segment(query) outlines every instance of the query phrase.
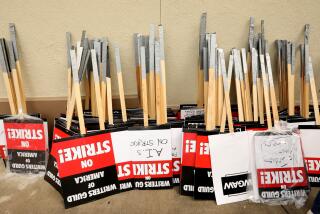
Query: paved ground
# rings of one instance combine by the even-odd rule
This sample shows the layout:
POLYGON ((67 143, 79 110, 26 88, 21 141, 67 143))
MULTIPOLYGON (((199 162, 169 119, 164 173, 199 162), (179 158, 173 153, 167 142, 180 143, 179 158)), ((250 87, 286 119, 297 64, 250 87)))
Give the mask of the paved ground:
POLYGON ((236 203, 228 205, 217 206, 214 201, 196 201, 191 198, 185 196, 181 196, 177 193, 177 189, 170 190, 146 191, 135 190, 119 194, 73 208, 65 210, 62 199, 59 193, 54 189, 39 176, 24 176, 5 172, 2 162, 0 164, 0 213, 21 213, 25 214, 30 213, 97 213, 135 213, 140 214, 145 213, 149 214, 154 213, 168 214, 173 213, 193 214, 198 213, 204 214, 209 213, 282 213, 305 213, 309 209, 314 198, 319 189, 313 189, 307 205, 301 209, 297 209, 293 207, 270 206, 250 203, 248 202, 236 203))

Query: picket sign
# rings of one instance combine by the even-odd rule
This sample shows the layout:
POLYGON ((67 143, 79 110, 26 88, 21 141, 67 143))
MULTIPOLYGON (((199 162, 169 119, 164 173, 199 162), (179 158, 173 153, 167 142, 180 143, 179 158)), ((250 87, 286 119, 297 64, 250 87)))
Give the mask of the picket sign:
POLYGON ((244 131, 240 132, 226 134, 214 135, 209 136, 209 142, 212 172, 212 178, 215 191, 215 196, 217 205, 225 204, 247 200, 249 196, 247 189, 250 183, 248 176, 250 171, 249 160, 250 153, 249 148, 249 142, 251 141, 254 131, 244 131))
POLYGON ((173 184, 174 186, 178 186, 180 184, 181 164, 181 154, 183 138, 183 128, 182 130, 183 123, 181 122, 170 123, 171 128, 172 148, 172 160, 173 184))
POLYGON ((180 194, 182 195, 193 196, 194 194, 194 177, 195 161, 196 157, 197 135, 197 130, 193 129, 184 128, 183 131, 183 142, 182 149, 181 166, 180 187, 180 194))
POLYGON ((320 187, 320 148, 319 144, 320 134, 320 126, 312 125, 299 125, 300 134, 301 138, 301 142, 304 155, 304 159, 307 170, 309 182, 312 187, 320 187))
POLYGON ((20 119, 11 117, 4 119, 3 124, 4 129, 6 146, 8 157, 8 164, 10 172, 23 173, 36 173, 45 172, 47 157, 48 144, 47 137, 48 139, 47 130, 47 123, 42 120, 38 118, 28 116, 29 118, 20 119))
POLYGON ((126 139, 125 138, 129 135, 129 131, 128 131, 124 129, 114 132, 111 133, 111 135, 112 143, 114 152, 115 162, 116 163, 118 179, 119 183, 120 191, 127 191, 133 189, 134 185, 134 178, 132 164, 132 155, 130 149, 130 141, 126 139))
POLYGON ((197 132, 196 145, 195 163, 194 178, 194 199, 210 199, 215 200, 214 186, 212 180, 212 170, 211 166, 210 153, 208 136, 215 135, 219 134, 219 131, 204 131, 200 130, 197 132))
POLYGON ((111 130, 107 130, 105 131, 99 131, 84 135, 73 136, 68 138, 56 139, 53 141, 51 153, 56 160, 59 176, 61 183, 62 195, 64 199, 65 208, 76 206, 84 203, 102 198, 119 192, 119 188, 116 168, 111 137, 111 130))
MULTIPOLYGON (((62 195, 61 181, 59 176, 55 154, 52 153, 52 145, 51 143, 49 158, 48 156, 48 160, 45 174, 44 179, 50 184, 62 195)), ((66 138, 71 136, 74 134, 72 132, 68 130, 57 124, 57 120, 55 120, 53 134, 53 140, 66 138)))
POLYGON ((303 155, 300 142, 300 137, 292 132, 287 131, 273 132, 269 131, 267 132, 259 132, 254 135, 250 150, 251 150, 251 159, 252 185, 253 189, 252 196, 252 200, 267 203, 275 202, 276 203, 289 202, 304 201, 307 199, 307 195, 309 191, 309 187, 306 170, 304 164, 303 155))
POLYGON ((173 175, 172 170, 172 145, 171 130, 169 126, 165 125, 160 126, 140 127, 130 127, 129 130, 128 135, 122 135, 124 141, 129 139, 129 148, 131 152, 132 162, 132 166, 134 178, 134 184, 135 188, 140 189, 159 189, 168 188, 172 187, 172 179, 173 175))

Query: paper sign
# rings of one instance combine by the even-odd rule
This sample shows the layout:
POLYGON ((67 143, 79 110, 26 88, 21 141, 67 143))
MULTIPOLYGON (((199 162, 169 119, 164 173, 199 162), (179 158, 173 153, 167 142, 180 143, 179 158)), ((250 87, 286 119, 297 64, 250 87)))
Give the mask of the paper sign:
POLYGON ((307 174, 304 166, 304 162, 300 142, 300 138, 296 135, 289 132, 276 133, 268 132, 264 132, 255 134, 253 143, 254 159, 255 168, 252 169, 253 175, 252 179, 253 185, 253 191, 255 198, 263 201, 278 200, 293 200, 299 198, 303 199, 307 198, 308 184, 307 174))
POLYGON ((183 133, 182 128, 171 128, 172 142, 172 162, 173 180, 173 184, 175 185, 179 185, 180 183, 181 164, 181 153, 183 138, 183 133))
POLYGON ((110 132, 103 131, 80 137, 73 137, 55 140, 52 146, 52 152, 56 158, 57 164, 65 206, 67 208, 79 205, 87 202, 105 197, 119 192, 119 188, 117 174, 114 157, 111 136, 110 132))
POLYGON ((46 157, 47 143, 45 130, 43 122, 25 123, 21 123, 11 122, 4 120, 4 128, 6 137, 7 149, 8 153, 9 167, 11 172, 35 173, 44 172, 46 164, 46 157))
POLYGON ((215 193, 216 201, 218 205, 242 201, 248 199, 249 195, 247 189, 249 183, 248 176, 250 167, 249 166, 249 158, 250 154, 249 149, 249 142, 252 135, 252 131, 245 131, 243 132, 231 133, 227 134, 213 135, 209 136, 209 142, 211 158, 212 172, 212 177, 215 189, 215 193))
POLYGON ((168 188, 172 187, 172 156, 171 129, 158 129, 156 130, 129 130, 128 136, 123 137, 129 139, 129 148, 131 152, 132 157, 133 171, 135 182, 135 188, 142 189, 151 189, 168 188))
POLYGON ((125 191, 133 189, 133 184, 134 178, 132 166, 132 158, 130 148, 130 141, 126 139, 125 138, 129 136, 129 132, 127 131, 116 131, 111 133, 111 136, 112 140, 115 159, 115 161, 117 169, 120 191, 125 191))
POLYGON ((302 146, 304 154, 304 159, 308 174, 308 178, 311 185, 311 186, 316 187, 320 187, 320 147, 319 143, 320 135, 320 129, 315 128, 315 126, 303 126, 299 126, 301 139, 302 146))

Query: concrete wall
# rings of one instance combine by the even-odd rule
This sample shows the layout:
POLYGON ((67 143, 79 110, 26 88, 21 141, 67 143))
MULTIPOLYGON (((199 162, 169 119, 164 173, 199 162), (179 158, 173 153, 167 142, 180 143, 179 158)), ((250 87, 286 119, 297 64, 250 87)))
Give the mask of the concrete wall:
MULTIPOLYGON (((15 22, 17 29, 19 46, 22 57, 22 65, 26 88, 26 94, 28 98, 44 100, 60 99, 66 96, 66 63, 65 32, 70 31, 75 40, 79 38, 83 29, 87 30, 89 37, 100 37, 107 36, 113 45, 117 44, 121 50, 126 95, 136 95, 134 56, 132 34, 136 32, 147 33, 151 22, 159 25, 161 21, 165 28, 165 37, 168 105, 175 105, 181 103, 196 102, 196 79, 199 21, 201 13, 206 10, 208 14, 207 29, 211 32, 217 32, 218 46, 228 51, 233 47, 247 47, 248 24, 249 16, 255 16, 257 25, 263 17, 265 23, 266 37, 270 43, 270 52, 274 58, 274 39, 288 39, 298 43, 303 43, 303 32, 304 24, 309 23, 311 27, 311 54, 313 58, 316 81, 320 82, 318 73, 320 58, 320 43, 319 39, 320 31, 320 1, 314 0, 267 0, 234 0, 230 1, 206 0, 110 0, 96 0, 92 1, 80 0, 11 0, 1 2, 0 13, 0 36, 8 38, 8 22, 15 22)), ((5 98, 6 94, 2 78, 0 78, 0 97, 5 98)), ((117 86, 114 80, 113 89, 117 95, 117 86)))

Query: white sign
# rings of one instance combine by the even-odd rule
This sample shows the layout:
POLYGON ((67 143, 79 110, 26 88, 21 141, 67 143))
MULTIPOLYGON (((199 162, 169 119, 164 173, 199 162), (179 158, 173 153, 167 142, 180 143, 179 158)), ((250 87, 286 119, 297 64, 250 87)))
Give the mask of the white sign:
POLYGON ((213 135, 209 136, 209 141, 211 160, 213 184, 214 184, 216 201, 218 205, 242 201, 248 199, 249 195, 247 189, 250 183, 248 177, 250 166, 250 157, 249 144, 252 139, 254 131, 246 131, 242 132, 232 133, 227 134, 213 135))

